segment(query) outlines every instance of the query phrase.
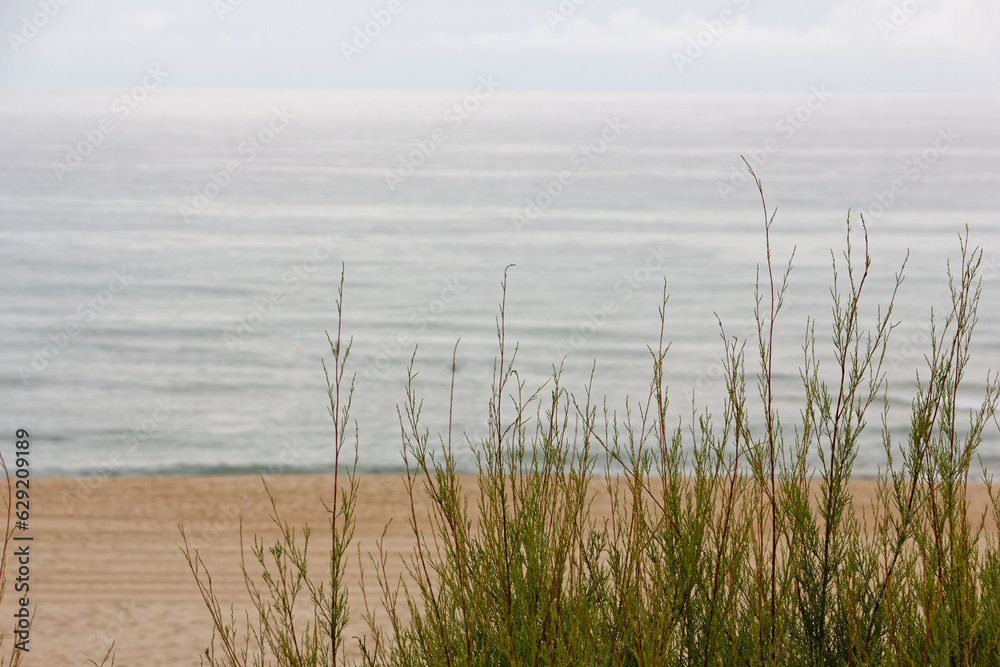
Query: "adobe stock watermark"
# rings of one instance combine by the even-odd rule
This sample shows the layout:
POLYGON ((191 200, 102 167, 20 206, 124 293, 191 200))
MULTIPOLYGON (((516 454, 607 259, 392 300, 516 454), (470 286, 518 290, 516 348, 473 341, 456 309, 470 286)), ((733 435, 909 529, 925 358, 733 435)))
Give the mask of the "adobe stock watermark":
POLYGON ((519 234, 526 227, 534 223, 546 209, 552 206, 575 181, 577 177, 587 171, 596 160, 607 152, 611 144, 617 141, 628 126, 622 123, 620 118, 606 119, 602 131, 590 141, 574 149, 570 156, 570 162, 574 169, 562 170, 552 179, 542 183, 540 190, 533 196, 525 197, 523 209, 510 215, 510 220, 519 234))
POLYGON ((74 316, 67 319, 61 328, 48 334, 47 338, 49 342, 32 351, 31 359, 25 364, 19 365, 17 370, 24 383, 44 372, 48 365, 60 355, 79 335, 84 325, 91 322, 111 306, 117 296, 135 279, 127 273, 128 269, 123 268, 119 270, 113 270, 106 286, 91 296, 78 303, 74 316))
POLYGON ((679 73, 683 74, 685 70, 704 54, 727 29, 731 25, 737 21, 739 13, 749 8, 751 0, 732 0, 732 4, 736 6, 735 10, 728 8, 724 9, 719 13, 718 18, 702 21, 703 28, 695 34, 688 36, 686 45, 683 51, 674 51, 673 56, 673 61, 679 73))
POLYGON ((392 193, 420 168, 449 138, 449 131, 453 132, 459 128, 480 109, 481 105, 488 100, 501 85, 492 75, 478 78, 479 84, 474 91, 445 111, 441 119, 448 127, 436 127, 426 139, 413 140, 415 147, 407 152, 398 156, 398 163, 395 169, 384 173, 386 185, 392 193))
POLYGON ((915 183, 921 180, 923 176, 954 144, 961 137, 949 126, 947 129, 939 128, 931 145, 919 153, 915 153, 901 165, 900 169, 902 176, 893 179, 885 190, 877 190, 873 192, 874 200, 861 212, 867 219, 872 220, 878 219, 904 195, 908 192, 907 181, 915 183))
POLYGON ((12 49, 16 53, 38 35, 60 12, 63 6, 67 5, 72 0, 38 0, 39 11, 33 13, 30 17, 22 16, 21 28, 17 33, 8 31, 8 41, 12 49))
POLYGON ((666 265, 666 260, 672 256, 661 246, 649 248, 646 260, 641 266, 625 274, 614 286, 615 298, 605 299, 597 309, 587 309, 584 321, 572 328, 567 340, 555 345, 556 353, 562 357, 566 356, 581 349, 592 336, 606 325, 612 315, 616 313, 622 304, 626 303, 666 265))
MULTIPOLYGON (((723 381, 726 377, 726 368, 722 360, 717 359, 697 371, 694 384, 681 386, 680 395, 684 397, 690 397, 693 393, 701 395, 714 387, 719 381, 723 381)), ((725 331, 726 338, 731 341, 735 338, 738 345, 751 339, 755 340, 758 333, 758 322, 754 317, 744 321, 738 330, 738 335, 734 335, 727 327, 725 331)), ((783 298, 784 308, 793 307, 800 301, 800 297, 790 294, 783 298)))
POLYGON ((188 540, 188 546, 192 549, 203 549, 213 543, 226 531, 238 526, 241 518, 246 510, 252 506, 253 498, 252 491, 260 489, 260 476, 264 477, 266 483, 272 477, 283 472, 302 456, 302 451, 294 438, 283 443, 276 463, 259 467, 254 475, 246 475, 246 488, 231 500, 217 505, 217 511, 212 519, 201 523, 200 531, 188 540))
POLYGON ((227 14, 231 13, 241 6, 245 0, 213 0, 212 6, 216 13, 220 21, 224 21, 227 14))
POLYGON ((204 212, 211 204, 232 182, 234 178, 240 174, 245 166, 251 162, 283 132, 296 117, 284 109, 272 109, 272 115, 265 126, 252 135, 248 135, 235 149, 239 159, 231 159, 225 164, 224 168, 210 174, 208 179, 196 188, 190 203, 181 203, 179 210, 186 223, 190 223, 192 217, 204 212))
MULTIPOLYGON (((898 347, 888 354, 886 358, 887 364, 892 370, 897 370, 902 366, 915 359, 924 359, 929 353, 929 348, 933 334, 941 335, 941 330, 933 331, 930 321, 922 321, 919 325, 919 330, 909 335, 898 347)), ((988 281, 1000 274, 1000 258, 993 256, 989 259, 982 258, 980 266, 980 276, 983 281, 988 281)))
POLYGON ((545 13, 545 18, 550 29, 555 30, 557 26, 565 22, 575 14, 578 8, 587 2, 587 0, 562 0, 555 10, 547 10, 545 13))
POLYGON ((986 281, 993 279, 1000 273, 1000 258, 994 255, 988 260, 984 260, 986 264, 985 268, 987 269, 983 276, 983 280, 986 281))
POLYGON ((73 664, 79 667, 97 664, 92 661, 93 658, 103 658, 129 627, 134 624, 145 610, 140 607, 133 601, 129 603, 122 602, 117 605, 120 609, 117 614, 106 613, 102 618, 111 618, 101 629, 94 632, 88 637, 87 645, 94 653, 90 655, 79 653, 75 656, 73 664))
POLYGON ((149 97, 150 93, 158 88, 168 75, 157 65, 145 69, 146 74, 140 83, 115 99, 110 106, 110 115, 103 118, 91 129, 81 131, 84 139, 71 146, 65 145, 65 158, 60 162, 53 162, 51 166, 57 181, 61 183, 64 177, 82 164, 104 141, 106 137, 114 132, 117 127, 116 121, 123 122, 149 97))
MULTIPOLYGON (((796 135, 829 100, 832 95, 825 89, 825 85, 809 87, 810 93, 803 103, 788 111, 775 122, 773 128, 775 135, 765 139, 760 148, 752 149, 743 156, 751 167, 758 170, 766 164, 771 156, 778 152, 782 146, 781 140, 788 142, 796 135)), ((747 172, 746 166, 741 159, 731 165, 728 179, 715 182, 717 190, 723 201, 727 201, 730 196, 751 180, 747 172)))
POLYGON ((77 505, 90 499, 93 495, 121 465, 167 421, 179 407, 173 403, 171 397, 157 399, 148 417, 143 419, 133 427, 119 436, 119 447, 105 458, 96 472, 74 479, 74 488, 63 493, 61 501, 67 513, 74 514, 77 505))
POLYGON ((894 4, 888 17, 877 21, 876 26, 884 40, 888 41, 891 35, 899 30, 926 4, 927 0, 904 0, 900 3, 894 4))
POLYGON ((302 283, 312 277, 318 269, 319 265, 329 259, 333 254, 335 245, 331 236, 317 238, 313 251, 282 274, 281 279, 282 287, 275 287, 265 296, 252 299, 253 307, 247 314, 240 318, 233 330, 224 332, 222 338, 229 352, 233 353, 244 343, 250 339, 256 331, 268 321, 288 296, 298 290, 302 283))
POLYGON ((368 21, 362 25, 356 26, 351 41, 341 41, 339 45, 342 54, 348 64, 372 44, 403 10, 403 6, 400 0, 389 0, 385 7, 371 12, 372 20, 368 21))
POLYGON ((368 361, 362 374, 363 379, 369 381, 377 379, 391 364, 396 359, 405 353, 409 353, 412 346, 416 341, 416 336, 426 330, 429 324, 434 322, 446 311, 449 306, 456 302, 467 287, 452 277, 446 281, 438 296, 427 304, 412 311, 408 317, 409 329, 400 332, 387 342, 380 343, 381 352, 372 360, 368 361))
POLYGON ((911 361, 916 358, 925 356, 920 346, 930 346, 932 330, 929 322, 925 321, 920 323, 919 330, 908 336, 898 347, 886 355, 886 361, 889 368, 893 370, 897 370, 906 363, 911 361))

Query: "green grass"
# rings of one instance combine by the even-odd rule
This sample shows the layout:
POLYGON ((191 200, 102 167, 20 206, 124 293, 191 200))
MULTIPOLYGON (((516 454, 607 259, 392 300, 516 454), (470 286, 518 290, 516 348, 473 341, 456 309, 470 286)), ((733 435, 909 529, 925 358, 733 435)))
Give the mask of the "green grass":
MULTIPOLYGON (((831 366, 821 368, 814 323, 809 323, 802 350, 802 402, 794 423, 776 411, 772 343, 792 265, 776 276, 770 251, 770 223, 759 180, 768 248, 756 295, 757 340, 740 342, 719 326, 725 378, 722 416, 695 411, 688 427, 668 425, 667 346, 662 325, 668 316, 665 290, 659 344, 650 350, 652 370, 649 395, 614 412, 588 388, 576 396, 562 386, 559 366, 543 387, 527 387, 517 372, 517 348, 506 341, 506 271, 500 305, 487 439, 468 443, 478 457, 477 495, 468 492, 455 468, 451 430, 436 437, 421 426, 422 403, 415 390, 415 352, 399 417, 414 549, 401 579, 388 576, 386 551, 368 554, 379 584, 363 598, 368 633, 360 642, 361 658, 350 661, 342 635, 350 612, 344 578, 354 527, 358 477, 342 459, 349 439, 352 381, 347 365, 351 343, 341 340, 341 302, 327 377, 338 473, 330 515, 327 556, 318 574, 308 567, 309 529, 284 523, 272 495, 272 517, 281 534, 271 545, 256 537, 249 551, 264 573, 258 578, 243 564, 252 611, 240 619, 225 611, 197 549, 183 549, 216 631, 204 661, 212 666, 361 664, 366 665, 1000 665, 1000 543, 983 532, 987 516, 971 517, 966 492, 984 432, 996 424, 1000 382, 990 374, 978 409, 964 415, 957 406, 979 305, 981 252, 960 238, 961 261, 948 271, 952 304, 946 318, 932 318, 932 346, 916 385, 909 433, 889 433, 886 373, 895 289, 874 309, 868 301, 868 228, 847 226, 847 247, 833 260, 831 366), (880 417, 886 462, 877 483, 877 499, 862 517, 854 506, 849 480, 862 435, 880 417), (612 498, 610 515, 591 512, 598 491, 612 498), (430 513, 418 511, 418 499, 430 499, 430 513)), ((1000 523, 1000 510, 990 487, 992 520, 1000 523)))

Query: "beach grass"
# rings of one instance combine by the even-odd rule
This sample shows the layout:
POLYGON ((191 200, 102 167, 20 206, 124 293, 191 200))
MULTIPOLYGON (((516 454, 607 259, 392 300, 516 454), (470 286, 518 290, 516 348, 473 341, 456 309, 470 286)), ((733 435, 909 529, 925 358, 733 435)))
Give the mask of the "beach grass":
POLYGON ((358 441, 351 428, 350 341, 342 337, 343 274, 327 379, 336 469, 322 560, 310 559, 311 529, 285 522, 270 492, 277 541, 249 538, 242 567, 251 609, 240 618, 217 596, 204 561, 183 535, 186 560, 212 620, 215 635, 202 660, 213 667, 256 665, 1000 665, 1000 544, 983 527, 1000 519, 1000 507, 990 485, 991 515, 971 516, 966 494, 971 475, 979 475, 978 447, 997 422, 1000 381, 991 373, 976 410, 958 408, 979 304, 981 252, 960 237, 960 262, 947 270, 952 300, 946 317, 931 317, 932 344, 914 390, 909 433, 889 433, 885 363, 894 326, 893 307, 904 267, 879 305, 870 300, 868 228, 847 222, 845 249, 833 255, 831 367, 821 366, 814 321, 808 324, 802 348, 800 414, 780 415, 775 406, 773 331, 782 312, 793 261, 777 271, 769 246, 772 222, 759 180, 767 250, 756 289, 756 341, 740 341, 719 325, 725 379, 722 415, 694 411, 687 427, 668 423, 668 298, 664 288, 660 341, 652 348, 649 395, 615 410, 586 388, 577 395, 563 387, 558 362, 547 384, 529 388, 518 373, 517 350, 505 337, 507 272, 502 283, 487 438, 469 443, 478 465, 476 490, 465 488, 456 468, 452 431, 434 435, 421 426, 422 402, 416 390, 416 350, 398 414, 414 548, 402 577, 390 575, 385 548, 358 557, 378 581, 354 606, 362 611, 368 632, 349 647, 343 636, 351 608, 344 579, 356 520, 358 441), (872 505, 856 508, 849 483, 863 433, 880 420, 885 459, 872 505), (598 515, 591 508, 598 490, 610 499, 610 513, 598 515))

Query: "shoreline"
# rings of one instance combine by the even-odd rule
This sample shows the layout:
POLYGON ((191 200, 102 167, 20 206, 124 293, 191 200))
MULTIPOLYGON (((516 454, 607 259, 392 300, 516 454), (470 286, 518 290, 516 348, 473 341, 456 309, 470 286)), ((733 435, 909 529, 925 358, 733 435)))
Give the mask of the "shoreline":
MULTIPOLYGON (((197 665, 212 636, 211 621, 180 548, 183 543, 177 524, 184 524, 190 544, 199 548, 224 607, 235 603, 238 615, 248 599, 240 571, 240 521, 242 517, 248 556, 252 534, 272 540, 277 534, 268 517, 270 506, 258 476, 252 475, 109 477, 96 484, 88 496, 68 503, 81 478, 37 477, 31 483, 31 602, 35 610, 28 658, 35 664, 88 665, 87 659, 100 660, 114 641, 119 665, 141 664, 147 667, 197 665)), ((401 473, 360 474, 356 530, 348 565, 352 613, 345 636, 349 647, 356 645, 352 637, 364 632, 357 550, 374 550, 388 519, 393 518, 385 537, 391 577, 403 571, 402 555, 408 554, 413 544, 409 523, 410 508, 401 473)), ((332 475, 295 475, 278 475, 269 479, 282 519, 300 527, 305 522, 313 528, 312 550, 321 558, 328 542, 324 538, 328 515, 319 500, 332 496, 332 475)), ((985 483, 969 482, 970 516, 975 517, 989 504, 985 483)), ((869 502, 876 480, 858 478, 850 482, 856 505, 869 502)), ((8 586, 0 613, 9 619, 16 601, 8 562, 8 586)), ((376 592, 371 564, 366 562, 365 580, 370 596, 376 592)), ((462 476, 467 493, 473 493, 474 474, 462 476)), ((606 512, 608 504, 599 500, 594 506, 595 516, 606 512)), ((986 533, 996 535, 996 526, 989 520, 986 533)))

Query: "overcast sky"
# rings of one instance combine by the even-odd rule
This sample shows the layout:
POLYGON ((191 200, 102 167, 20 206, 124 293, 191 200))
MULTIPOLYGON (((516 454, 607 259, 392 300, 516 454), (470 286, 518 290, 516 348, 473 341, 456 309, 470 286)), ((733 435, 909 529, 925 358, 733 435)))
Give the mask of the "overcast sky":
POLYGON ((508 89, 751 91, 790 91, 821 83, 841 92, 1000 93, 1000 3, 992 0, 717 0, 710 2, 634 0, 347 0, 3 0, 0 13, 4 42, 0 50, 0 86, 119 86, 137 83, 148 66, 167 70, 171 86, 417 89, 464 89, 479 76, 492 75, 508 89))

